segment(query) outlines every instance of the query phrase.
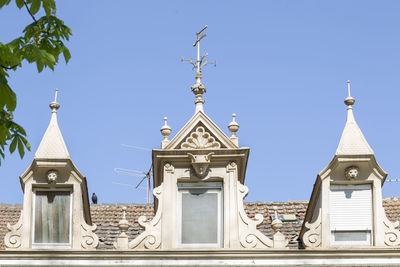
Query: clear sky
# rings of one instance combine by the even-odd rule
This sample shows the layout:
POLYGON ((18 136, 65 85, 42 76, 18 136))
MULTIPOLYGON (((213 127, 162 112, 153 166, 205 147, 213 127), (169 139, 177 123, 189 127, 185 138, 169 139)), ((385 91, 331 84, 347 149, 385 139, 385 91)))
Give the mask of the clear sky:
MULTIPOLYGON (((147 190, 113 184, 118 183, 136 185, 141 179, 114 173, 115 167, 147 171, 151 164, 151 152, 120 146, 124 144, 148 148, 159 148, 162 137, 159 130, 166 115, 174 136, 194 113, 194 97, 190 90, 195 74, 189 65, 180 63, 180 57, 195 57, 195 50, 192 46, 197 31, 207 24, 207 36, 200 47, 209 53, 209 60, 217 60, 217 67, 209 66, 203 71, 203 82, 208 90, 205 96, 205 112, 226 132, 233 112, 237 113, 239 144, 251 148, 245 184, 249 187, 248 201, 271 201, 308 200, 317 174, 327 165, 334 156, 346 119, 346 80, 351 79, 355 117, 382 168, 389 173, 388 178, 400 178, 400 104, 400 1, 143 1, 75 1, 57 1, 57 15, 72 29, 73 35, 68 44, 73 57, 67 65, 62 60, 54 71, 46 70, 38 75, 35 65, 24 64, 22 69, 11 73, 10 83, 19 98, 15 118, 27 131, 32 150, 21 160, 17 154, 8 155, 0 168, 0 202, 22 203, 23 195, 18 178, 29 165, 50 120, 49 102, 53 99, 55 87, 59 88, 59 124, 73 161, 88 180, 89 192, 96 192, 100 203, 145 203, 147 190)), ((7 42, 20 35, 23 29, 32 20, 25 10, 19 10, 12 4, 0 10, 0 37, 2 42, 7 42)), ((386 182, 383 189, 383 196, 400 196, 400 183, 386 182)))

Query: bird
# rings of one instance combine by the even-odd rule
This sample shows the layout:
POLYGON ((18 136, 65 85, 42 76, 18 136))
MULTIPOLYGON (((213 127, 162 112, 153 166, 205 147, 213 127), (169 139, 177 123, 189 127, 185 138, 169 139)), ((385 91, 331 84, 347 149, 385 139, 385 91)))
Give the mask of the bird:
POLYGON ((92 198, 92 202, 93 204, 97 204, 98 198, 97 200, 97 196, 93 191, 92 198))

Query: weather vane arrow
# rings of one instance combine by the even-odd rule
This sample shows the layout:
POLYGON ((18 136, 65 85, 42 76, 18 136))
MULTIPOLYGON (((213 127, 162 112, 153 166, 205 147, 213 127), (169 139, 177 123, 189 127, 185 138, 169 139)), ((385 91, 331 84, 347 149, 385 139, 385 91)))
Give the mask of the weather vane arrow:
POLYGON ((202 112, 203 110, 203 103, 206 102, 202 99, 202 95, 206 92, 206 90, 205 86, 201 83, 202 73, 202 68, 209 64, 214 64, 212 65, 216 66, 216 60, 215 62, 211 62, 209 63, 206 59, 209 53, 205 52, 204 55, 200 56, 200 42, 203 38, 207 36, 204 32, 207 28, 207 24, 201 31, 197 32, 196 33, 196 40, 194 44, 193 45, 195 48, 197 45, 197 59, 195 63, 192 58, 188 59, 181 58, 181 62, 187 61, 194 67, 191 69, 196 69, 196 82, 191 88, 192 92, 195 94, 196 100, 195 102, 196 106, 196 112, 201 110, 202 112))

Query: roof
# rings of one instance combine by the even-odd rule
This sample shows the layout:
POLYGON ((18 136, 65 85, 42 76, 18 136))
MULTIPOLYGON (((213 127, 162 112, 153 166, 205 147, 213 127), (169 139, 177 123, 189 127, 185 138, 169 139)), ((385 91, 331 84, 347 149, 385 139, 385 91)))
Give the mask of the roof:
POLYGON ((70 159, 69 153, 58 125, 57 118, 57 111, 59 104, 55 102, 52 102, 50 107, 52 108, 52 113, 50 122, 46 131, 35 154, 34 158, 37 159, 39 158, 44 159, 70 159))
MULTIPOLYGON (((122 207, 126 205, 126 218, 131 225, 127 231, 130 241, 145 230, 138 225, 138 218, 144 215, 151 219, 154 215, 153 205, 149 204, 91 204, 91 210, 92 220, 97 226, 96 234, 99 236, 99 245, 98 249, 113 249, 113 244, 120 232, 118 225, 119 221, 122 217, 122 207)), ((258 213, 264 215, 264 221, 257 228, 267 236, 272 239, 273 232, 271 225, 271 216, 274 215, 274 207, 277 207, 278 215, 292 215, 294 220, 288 221, 283 220, 282 233, 290 240, 289 247, 293 249, 302 248, 298 238, 309 201, 289 201, 287 202, 252 202, 244 203, 245 209, 249 217, 252 218, 258 213)), ((7 223, 14 224, 18 221, 21 209, 23 204, 0 204, 0 249, 4 251, 4 236, 8 231, 6 227, 7 223)), ((394 221, 400 220, 400 197, 392 197, 383 199, 383 205, 389 220, 394 221)))
POLYGON ((357 124, 354 117, 352 105, 355 101, 353 98, 346 98, 345 102, 348 106, 347 111, 347 118, 345 126, 335 155, 373 155, 374 153, 365 138, 361 130, 357 124), (354 100, 349 103, 346 100, 354 100))

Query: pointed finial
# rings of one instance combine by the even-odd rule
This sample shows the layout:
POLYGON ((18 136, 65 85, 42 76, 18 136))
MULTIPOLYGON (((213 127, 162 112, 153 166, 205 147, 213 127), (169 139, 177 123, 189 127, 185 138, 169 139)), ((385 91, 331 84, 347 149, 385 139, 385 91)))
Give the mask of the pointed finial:
POLYGON ((50 103, 49 107, 50 107, 53 113, 56 113, 60 106, 60 105, 61 104, 57 103, 58 89, 59 88, 56 88, 54 101, 50 103))
POLYGON ((346 99, 345 98, 344 103, 349 107, 347 108, 352 108, 351 106, 355 103, 355 99, 351 96, 350 87, 350 80, 348 80, 347 83, 348 91, 348 95, 346 99))
POLYGON ((170 126, 167 123, 167 117, 164 117, 164 124, 161 128, 160 131, 164 138, 162 142, 161 143, 161 147, 164 148, 170 141, 168 139, 169 135, 170 135, 172 130, 170 126))

